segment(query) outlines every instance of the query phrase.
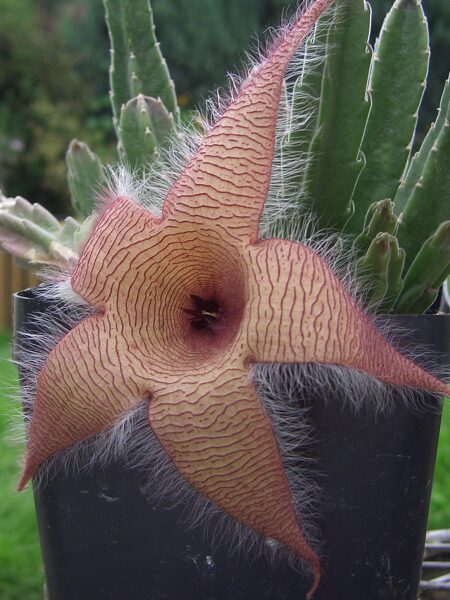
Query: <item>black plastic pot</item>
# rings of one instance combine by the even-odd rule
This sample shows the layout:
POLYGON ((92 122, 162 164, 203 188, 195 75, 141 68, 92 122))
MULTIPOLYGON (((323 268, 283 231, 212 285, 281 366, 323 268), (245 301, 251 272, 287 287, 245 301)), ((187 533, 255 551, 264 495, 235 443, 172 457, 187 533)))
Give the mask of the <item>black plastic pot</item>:
MULTIPOLYGON (((212 550, 200 529, 186 530, 179 522, 180 513, 153 503, 145 493, 143 474, 114 463, 106 469, 98 469, 91 475, 59 476, 35 493, 36 506, 49 600, 303 600, 311 582, 284 564, 271 565, 263 558, 253 561, 231 556, 228 548, 212 550)), ((436 410, 421 413, 409 410, 400 402, 393 413, 375 418, 369 413, 353 414, 336 398, 331 402, 314 404, 311 415, 317 434, 317 468, 324 497, 321 514, 317 519, 323 541, 323 579, 315 600, 416 600, 418 591, 442 404, 430 398, 436 410)), ((395 317, 394 321, 411 332, 408 340, 433 348, 448 365, 450 350, 450 315, 395 317)), ((33 297, 32 290, 15 295, 15 338, 24 343, 23 333, 33 331, 30 315, 46 308, 33 297)))

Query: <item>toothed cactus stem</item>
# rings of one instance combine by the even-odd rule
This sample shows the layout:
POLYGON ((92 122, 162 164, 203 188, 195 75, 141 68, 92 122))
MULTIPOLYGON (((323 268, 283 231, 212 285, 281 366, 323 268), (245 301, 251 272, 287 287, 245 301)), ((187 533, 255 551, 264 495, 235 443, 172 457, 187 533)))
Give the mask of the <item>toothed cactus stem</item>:
POLYGON ((397 226, 397 220, 394 214, 392 201, 388 198, 379 202, 373 203, 369 208, 367 213, 363 232, 354 240, 354 246, 358 254, 365 254, 376 235, 383 232, 393 234, 397 226))
MULTIPOLYGON (((49 234, 43 236, 42 240, 35 237, 36 232, 29 232, 26 227, 27 222, 25 218, 19 217, 15 215, 8 212, 4 212, 0 211, 0 226, 4 229, 13 234, 19 235, 36 242, 41 244, 41 242, 45 243, 45 240, 48 235, 51 239, 51 235, 49 234)), ((46 232, 42 230, 45 235, 46 232)))
POLYGON ((394 308, 395 312, 415 314, 417 312, 424 312, 433 302, 441 285, 450 274, 450 220, 441 224, 433 235, 425 242, 409 268, 406 274, 401 294, 394 308))
POLYGON ((178 120, 179 112, 174 84, 172 80, 165 60, 161 52, 156 36, 152 9, 148 0, 122 0, 129 43, 129 48, 135 58, 133 62, 133 67, 140 82, 142 93, 148 96, 161 99, 167 110, 178 120))
POLYGON ((52 244, 55 240, 55 238, 52 234, 35 224, 27 220, 23 219, 21 223, 21 226, 24 237, 25 237, 35 242, 41 246, 44 250, 50 253, 51 251, 52 244))
POLYGON ((339 0, 337 4, 335 22, 329 30, 327 41, 328 54, 324 68, 320 106, 316 132, 311 147, 311 158, 305 179, 305 189, 306 197, 311 199, 311 208, 323 227, 341 230, 350 216, 351 199, 359 175, 364 164, 360 151, 361 142, 365 128, 370 105, 366 95, 366 91, 371 55, 369 44, 371 14, 370 7, 365 0, 339 0))
POLYGON ((398 233, 399 242, 407 254, 407 268, 411 265, 418 252, 429 236, 433 234, 441 223, 450 219, 450 171, 449 167, 450 161, 450 103, 446 111, 446 116, 438 135, 429 153, 422 170, 420 178, 417 182, 399 219, 400 223, 398 233))
POLYGON ((130 83, 130 89, 132 98, 137 96, 142 93, 142 84, 137 74, 136 56, 131 51, 129 59, 130 83))
POLYGON ((391 305, 395 302, 401 287, 401 277, 404 261, 404 252, 399 248, 397 240, 393 235, 383 232, 375 236, 370 245, 364 257, 357 262, 357 268, 358 276, 367 281, 366 299, 369 306, 374 306, 381 313, 386 312, 391 305))
POLYGON ((371 243, 367 252, 364 257, 357 262, 357 270, 358 276, 362 279, 366 279, 368 283, 366 294, 367 301, 369 305, 375 305, 381 302, 385 295, 388 287, 388 273, 391 250, 389 241, 388 234, 379 234, 371 243))
POLYGON ((49 265, 65 269, 76 260, 77 256, 73 248, 73 243, 69 238, 69 231, 64 238, 64 228, 41 205, 32 205, 23 198, 10 199, 0 196, 0 246, 29 268, 38 271, 49 265))
POLYGON ((72 204, 76 213, 85 218, 92 214, 95 208, 95 204, 103 179, 103 167, 101 162, 97 155, 91 151, 88 145, 75 139, 70 144, 66 156, 68 184, 71 195, 72 204))
POLYGON ((139 95, 122 107, 119 126, 120 140, 119 150, 124 162, 134 170, 143 172, 148 168, 158 155, 158 148, 166 146, 174 128, 173 116, 168 112, 161 100, 139 95))
MULTIPOLYGON (((290 152, 295 153, 301 162, 309 153, 311 141, 317 128, 317 123, 321 93, 324 61, 318 58, 321 46, 325 44, 326 37, 323 23, 320 18, 315 29, 305 44, 305 54, 301 74, 295 84, 293 91, 290 112, 291 112, 289 128, 282 142, 283 150, 286 155, 290 152)), ((299 187, 303 186, 304 172, 299 168, 295 181, 299 187)))
POLYGON ((115 126, 117 127, 122 104, 126 103, 133 95, 131 88, 129 57, 130 53, 128 44, 125 18, 122 0, 104 0, 105 11, 111 46, 110 83, 110 96, 113 113, 113 118, 115 126))
POLYGON ((76 251, 74 239, 81 227, 80 223, 71 217, 67 217, 64 221, 58 238, 61 243, 62 243, 74 251, 76 251))
POLYGON ((60 225, 58 221, 49 211, 39 204, 35 203, 32 207, 31 217, 34 222, 51 232, 58 232, 60 228, 60 225))
POLYGON ((401 291, 403 283, 402 276, 405 260, 405 251, 399 247, 397 239, 392 235, 390 239, 391 252, 388 275, 388 286, 384 297, 382 301, 378 306, 377 309, 380 314, 384 314, 390 312, 401 291))
POLYGON ((431 126, 420 148, 411 161, 405 176, 402 180, 394 201, 396 214, 399 216, 404 209, 409 199, 420 179, 427 159, 445 123, 447 111, 450 104, 450 76, 445 83, 436 120, 431 126))
POLYGON ((410 154, 416 126, 419 108, 425 87, 429 61, 429 43, 427 23, 420 0, 412 0, 406 3, 402 0, 396 0, 384 22, 380 36, 376 44, 372 64, 368 91, 372 99, 372 104, 363 141, 362 148, 366 162, 354 193, 354 214, 347 226, 347 231, 357 234, 361 230, 368 207, 375 201, 387 197, 394 198, 410 154))
MULTIPOLYGON (((11 204, 14 208, 14 215, 17 217, 21 217, 32 221, 41 226, 46 230, 56 232, 60 230, 60 225, 57 219, 45 208, 38 204, 32 204, 20 196, 13 199, 11 204)), ((7 207, 0 199, 0 210, 7 207)))

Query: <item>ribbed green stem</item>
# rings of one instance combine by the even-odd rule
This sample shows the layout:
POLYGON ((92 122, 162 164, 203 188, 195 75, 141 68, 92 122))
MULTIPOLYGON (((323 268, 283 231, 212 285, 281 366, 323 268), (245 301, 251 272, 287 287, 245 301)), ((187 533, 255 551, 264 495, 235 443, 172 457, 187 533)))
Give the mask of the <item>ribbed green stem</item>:
POLYGON ((123 159, 134 171, 145 171, 158 155, 158 148, 165 146, 170 138, 174 125, 173 117, 167 110, 161 101, 140 95, 122 107, 119 126, 120 138, 120 151, 123 159))
POLYGON ((174 84, 172 80, 165 60, 161 52, 156 36, 152 10, 148 0, 122 0, 130 49, 135 58, 134 65, 137 77, 141 84, 140 91, 147 96, 161 99, 167 110, 178 120, 179 112, 174 84))
POLYGON ((401 216, 398 234, 399 242, 406 252, 406 267, 410 266, 424 243, 442 223, 450 219, 450 105, 447 108, 445 120, 426 160, 419 179, 415 185, 401 216))
POLYGON ((311 158, 305 179, 306 198, 310 200, 313 213, 318 216, 320 225, 340 231, 350 216, 351 201, 356 182, 364 164, 360 149, 370 107, 366 91, 371 55, 368 43, 370 32, 371 15, 369 6, 365 0, 340 0, 337 4, 336 19, 329 31, 327 41, 328 56, 325 64, 317 129, 310 150, 311 158))
MULTIPOLYGON (((56 233, 60 231, 60 223, 49 211, 39 204, 30 204, 28 201, 21 197, 17 197, 13 200, 14 206, 14 215, 17 217, 27 219, 39 225, 44 229, 50 232, 54 232, 56 233)), ((2 205, 0 202, 0 213, 2 205)))
POLYGON ((402 276, 405 260, 405 251, 399 247, 397 239, 393 236, 390 239, 391 254, 389 263, 388 280, 387 290, 383 299, 377 308, 379 313, 384 314, 390 312, 398 297, 402 288, 403 283, 402 276))
POLYGON ((408 168, 406 175, 402 180, 394 200, 396 214, 400 215, 404 209, 409 199, 420 179, 427 159, 434 145, 441 130, 445 123, 447 111, 450 104, 450 77, 445 83, 436 120, 431 126, 425 137, 419 150, 412 159, 408 168))
POLYGON ((367 282, 366 287, 366 299, 369 306, 375 306, 379 312, 386 312, 395 301, 401 287, 401 277, 404 261, 404 252, 398 247, 398 243, 395 237, 388 233, 379 233, 372 241, 365 255, 357 263, 357 273, 359 277, 367 282))
POLYGON ((293 91, 289 131, 282 141, 282 151, 285 156, 297 157, 298 171, 292 182, 296 187, 298 194, 304 197, 305 193, 305 173, 302 168, 306 162, 306 158, 310 155, 311 144, 317 129, 324 65, 324 61, 321 56, 326 43, 326 33, 323 22, 320 18, 313 32, 306 42, 302 70, 301 74, 295 83, 293 91))
POLYGON ((77 140, 72 140, 66 154, 66 162, 68 171, 67 175, 72 204, 77 214, 84 218, 88 217, 95 210, 95 203, 97 199, 103 179, 103 167, 99 158, 86 144, 77 140))
POLYGON ((75 251, 75 236, 79 235, 80 230, 81 226, 79 222, 73 218, 69 216, 64 219, 58 238, 60 242, 75 251))
POLYGON ((358 254, 364 254, 368 249, 373 240, 378 234, 383 232, 393 234, 397 226, 397 220, 394 214, 392 201, 388 199, 371 204, 367 213, 363 231, 354 241, 354 248, 358 254))
POLYGON ((412 263, 406 274, 401 294, 394 308, 395 312, 414 314, 424 312, 433 302, 441 285, 450 274, 450 220, 441 224, 433 235, 425 242, 412 263))
POLYGON ((427 24, 420 0, 396 1, 384 22, 380 37, 376 45, 372 63, 369 91, 373 101, 362 146, 366 161, 353 196, 355 213, 347 225, 347 231, 357 234, 361 230, 367 210, 371 203, 384 198, 394 198, 410 154, 417 121, 418 111, 425 87, 429 58, 429 45, 427 24))
POLYGON ((71 218, 70 233, 66 225, 61 226, 59 222, 42 207, 36 204, 32 205, 23 198, 11 199, 0 197, 0 247, 18 259, 22 265, 33 270, 39 270, 48 265, 66 268, 77 258, 74 251, 73 234, 76 228, 80 228, 79 224, 71 218))
POLYGON ((111 47, 110 82, 110 95, 114 122, 117 127, 120 114, 121 106, 129 100, 133 95, 131 88, 131 77, 129 57, 130 57, 125 19, 123 7, 123 0, 103 0, 110 39, 111 47))

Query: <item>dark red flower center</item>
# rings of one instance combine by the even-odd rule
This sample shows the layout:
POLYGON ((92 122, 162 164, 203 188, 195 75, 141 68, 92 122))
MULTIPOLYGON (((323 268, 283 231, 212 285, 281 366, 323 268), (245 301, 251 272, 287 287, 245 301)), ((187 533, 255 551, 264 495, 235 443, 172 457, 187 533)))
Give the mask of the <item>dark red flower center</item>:
POLYGON ((194 294, 190 294, 191 308, 184 308, 182 311, 189 315, 190 324, 192 328, 198 331, 205 331, 209 333, 214 333, 214 329, 220 320, 223 314, 223 312, 217 300, 214 296, 210 298, 203 298, 194 294))

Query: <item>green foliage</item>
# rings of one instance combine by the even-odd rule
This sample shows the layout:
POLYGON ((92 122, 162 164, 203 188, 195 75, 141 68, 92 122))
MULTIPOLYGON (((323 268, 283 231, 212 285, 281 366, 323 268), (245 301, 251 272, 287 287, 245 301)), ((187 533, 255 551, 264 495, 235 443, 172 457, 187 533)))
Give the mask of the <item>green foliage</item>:
POLYGON ((419 109, 426 85, 429 59, 427 23, 420 0, 396 0, 386 15, 371 61, 364 44, 370 31, 362 0, 337 0, 338 11, 350 13, 328 33, 326 62, 297 82, 292 110, 296 110, 296 97, 320 89, 318 116, 301 135, 300 146, 303 151, 309 145, 307 174, 298 181, 297 197, 307 201, 321 227, 352 235, 353 247, 359 256, 358 273, 366 282, 367 302, 381 312, 423 312, 432 304, 449 269, 447 222, 450 218, 450 91, 446 83, 435 125, 431 127, 418 152, 410 159, 415 137, 419 109))
MULTIPOLYGON (((401 243, 407 252, 407 266, 409 266, 424 242, 438 227, 440 223, 450 218, 450 121, 450 102, 445 110, 445 116, 421 170, 419 160, 415 166, 421 173, 402 211, 398 236, 401 243)), ((444 90, 444 98, 446 94, 444 90)))
POLYGON ((447 115, 447 108, 450 104, 450 80, 447 79, 441 99, 436 120, 431 126, 423 141, 419 151, 415 154, 407 168, 406 174, 403 176, 395 198, 396 213, 400 214, 404 209, 406 204, 415 188, 419 183, 426 162, 441 130, 445 123, 447 115))
POLYGON ((170 113, 178 118, 179 112, 176 99, 174 85, 170 77, 166 62, 161 53, 156 37, 152 9, 148 0, 104 0, 106 15, 111 43, 111 61, 110 76, 111 98, 115 124, 117 129, 122 108, 131 99, 141 94, 160 100, 170 113))
POLYGON ((48 266, 57 267, 65 267, 75 261, 78 255, 79 248, 89 232, 90 221, 86 220, 82 225, 70 217, 66 218, 62 225, 55 217, 39 204, 31 204, 20 196, 13 199, 0 196, 0 248, 7 251, 21 263, 31 269, 41 269, 48 266))
MULTIPOLYGON (((431 49, 431 61, 427 84, 427 88, 419 117, 419 126, 418 133, 419 141, 423 134, 428 129, 429 125, 435 118, 435 112, 438 105, 442 90, 442 82, 447 78, 450 68, 450 3, 446 0, 422 0, 422 4, 427 17, 429 26, 431 49)), ((373 16, 373 41, 379 31, 386 14, 392 6, 393 0, 372 0, 373 16)))
POLYGON ((152 9, 149 0, 104 0, 106 15, 111 43, 110 92, 114 123, 118 139, 118 147, 122 160, 135 170, 143 170, 151 164, 158 154, 158 148, 166 145, 179 120, 179 111, 174 85, 167 67, 167 63, 161 53, 156 35, 152 9))
POLYGON ((371 53, 368 47, 371 15, 370 7, 365 0, 352 0, 338 5, 336 24, 332 26, 328 34, 327 43, 329 51, 322 75, 319 112, 309 151, 311 156, 302 191, 304 196, 310 199, 312 209, 317 215, 320 223, 323 227, 336 226, 343 227, 349 218, 351 201, 356 183, 365 162, 360 149, 370 106, 369 99, 366 95, 367 75, 370 65, 371 53))
POLYGON ((410 153, 417 121, 418 111, 425 87, 429 61, 428 30, 424 14, 419 0, 397 0, 387 15, 375 47, 367 90, 371 100, 371 108, 361 146, 366 163, 354 194, 354 213, 346 229, 354 233, 360 230, 370 204, 380 199, 394 197, 410 153))
POLYGON ((161 100, 169 113, 178 118, 179 111, 174 86, 169 73, 166 62, 162 54, 156 37, 152 11, 149 0, 123 0, 125 24, 131 59, 135 69, 130 69, 132 77, 136 77, 137 83, 133 83, 131 98, 139 93, 161 100))
POLYGON ((95 200, 99 191, 100 186, 103 181, 103 167, 99 158, 90 149, 86 144, 77 140, 72 140, 67 152, 66 157, 68 183, 74 209, 81 217, 86 218, 91 215, 95 207, 95 200))
POLYGON ((357 264, 357 270, 358 274, 362 279, 367 281, 366 299, 370 303, 377 306, 382 312, 386 312, 393 304, 398 296, 402 286, 401 275, 403 269, 405 258, 405 252, 399 247, 398 242, 394 235, 386 232, 379 232, 372 240, 367 251, 357 264))
MULTIPOLYGON (((292 152, 301 157, 309 154, 311 143, 317 130, 317 121, 321 92, 323 72, 324 67, 323 63, 316 65, 315 68, 306 68, 309 57, 313 57, 316 50, 319 45, 324 43, 324 34, 320 33, 320 29, 316 29, 305 43, 305 64, 299 77, 294 86, 292 104, 290 108, 293 119, 296 115, 300 115, 307 111, 311 113, 310 118, 305 121, 302 126, 286 132, 285 138, 282 142, 283 152, 292 152)), ((297 185, 304 185, 305 175, 300 169, 296 177, 297 185)))
POLYGON ((438 292, 440 286, 450 274, 450 220, 440 224, 435 233, 424 243, 415 257, 404 278, 402 294, 396 303, 395 310, 398 313, 414 314, 423 312, 430 306, 438 292))
POLYGON ((122 105, 118 129, 120 142, 119 150, 125 163, 129 165, 135 172, 145 171, 158 156, 158 149, 167 145, 174 130, 174 119, 161 101, 141 94, 122 105))
MULTIPOLYGON (((81 61, 79 56, 71 52, 59 29, 63 6, 67 1, 49 4, 47 0, 37 3, 32 0, 17 2, 13 0, 0 0, 0 56, 2 63, 0 74, 0 186, 3 190, 31 197, 59 215, 68 213, 70 209, 66 180, 64 157, 70 139, 81 134, 93 144, 105 145, 105 131, 96 117, 97 106, 90 99, 87 86, 81 75, 81 61)), ((107 71, 103 79, 107 85, 107 71)), ((80 17, 80 25, 85 20, 80 17)), ((97 73, 97 81, 102 79, 97 73)), ((105 53, 107 47, 105 34, 105 53)))
POLYGON ((391 199, 386 199, 372 204, 367 213, 366 218, 362 232, 355 238, 353 245, 357 253, 361 255, 367 252, 370 245, 376 236, 380 233, 385 233, 394 234, 397 227, 397 219, 394 213, 394 207, 391 199))
MULTIPOLYGON (((146 170, 157 156, 160 148, 166 146, 179 121, 179 112, 173 83, 156 39, 151 7, 148 0, 104 0, 112 47, 110 78, 112 88, 111 99, 120 158, 137 172, 146 170)), ((0 246, 25 265, 32 269, 39 270, 46 265, 65 267, 76 259, 78 249, 89 229, 89 219, 82 225, 70 217, 61 225, 55 220, 56 228, 50 228, 42 220, 42 215, 50 215, 41 205, 32 205, 22 198, 8 198, 1 196, 0 201, 0 246)), ((66 154, 67 179, 74 211, 85 220, 93 212, 99 189, 104 179, 104 169, 101 161, 86 143, 73 139, 66 154)), ((58 117, 58 111, 49 110, 46 114, 51 120, 58 117)), ((45 140, 45 147, 48 151, 49 134, 42 133, 39 139, 45 140)), ((51 165, 61 165, 53 154, 51 165)), ((59 173, 54 173, 53 181, 57 182, 59 173)), ((42 104, 42 98, 38 97, 37 102, 42 104)), ((49 127, 51 132, 55 132, 55 127, 49 127)), ((42 118, 37 126, 42 127, 42 118)))

